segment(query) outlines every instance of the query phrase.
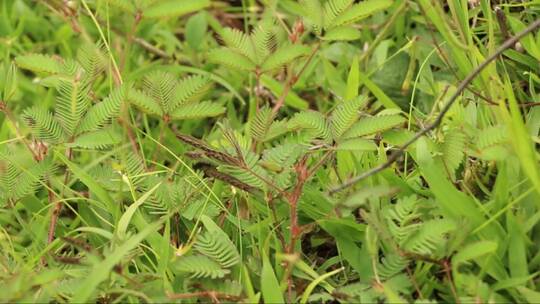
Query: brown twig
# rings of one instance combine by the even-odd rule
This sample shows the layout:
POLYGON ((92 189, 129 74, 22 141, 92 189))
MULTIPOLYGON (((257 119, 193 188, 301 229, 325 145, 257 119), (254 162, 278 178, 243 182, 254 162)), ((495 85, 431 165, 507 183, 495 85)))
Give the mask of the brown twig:
MULTIPOLYGON (((265 177, 260 175, 247 165, 243 159, 241 154, 235 157, 227 153, 222 152, 214 149, 209 146, 203 141, 191 136, 182 134, 174 130, 173 131, 178 139, 190 145, 203 151, 205 156, 212 159, 222 162, 226 164, 240 168, 248 172, 256 177, 272 188, 280 194, 284 194, 285 192, 272 182, 272 181, 265 177)), ((238 150, 237 153, 241 153, 238 150)))
POLYGON ((475 78, 484 69, 493 61, 499 57, 504 51, 511 47, 522 38, 539 27, 540 27, 540 18, 532 23, 525 29, 511 38, 506 40, 494 53, 487 58, 470 73, 459 85, 456 91, 449 99, 435 119, 435 121, 423 129, 418 132, 409 140, 391 154, 386 162, 363 173, 330 190, 330 193, 335 193, 347 188, 371 176, 380 172, 389 167, 405 153, 405 150, 423 136, 440 125, 444 117, 458 98, 467 87, 475 78))
POLYGON ((181 299, 202 298, 206 298, 210 299, 214 303, 219 303, 221 299, 228 301, 239 301, 243 299, 242 297, 238 296, 210 290, 211 291, 203 291, 188 293, 177 294, 171 293, 167 293, 167 297, 172 300, 181 299))
POLYGON ((497 5, 494 9, 495 15, 496 15, 500 30, 503 37, 503 39, 508 39, 511 37, 510 36, 507 25, 507 19, 505 14, 503 10, 498 6, 497 5))

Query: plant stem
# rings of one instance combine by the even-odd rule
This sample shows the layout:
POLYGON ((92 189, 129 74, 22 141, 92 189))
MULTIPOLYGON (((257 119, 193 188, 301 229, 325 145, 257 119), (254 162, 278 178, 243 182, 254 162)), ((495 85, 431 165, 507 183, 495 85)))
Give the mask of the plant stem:
POLYGON ((13 115, 7 106, 5 102, 0 100, 0 112, 4 112, 5 115, 8 120, 13 126, 17 137, 21 139, 24 144, 32 155, 35 160, 38 161, 39 159, 39 155, 32 148, 29 143, 23 135, 22 137, 22 133, 17 125, 16 121, 13 115))
POLYGON ((172 299, 170 300, 177 299, 187 299, 200 297, 204 298, 208 298, 212 300, 213 303, 219 303, 219 299, 222 299, 230 301, 238 301, 242 300, 242 297, 237 296, 223 293, 215 291, 202 291, 198 292, 188 293, 177 294, 173 294, 171 293, 167 294, 167 298, 172 299))
POLYGON ((359 175, 350 179, 342 184, 330 190, 330 194, 335 193, 354 185, 360 181, 380 172, 389 167, 403 155, 406 149, 427 133, 433 130, 439 126, 445 116, 457 99, 481 71, 487 67, 490 63, 496 59, 506 50, 511 47, 522 38, 539 27, 540 27, 540 19, 532 23, 525 29, 511 38, 507 40, 491 55, 487 58, 470 73, 459 85, 454 94, 450 97, 448 102, 444 106, 433 122, 423 129, 418 132, 409 140, 391 154, 386 162, 359 175))
MULTIPOLYGON (((56 202, 53 210, 51 216, 50 224, 49 228, 48 233, 47 243, 50 244, 54 239, 55 232, 59 216, 61 212, 63 205, 61 200, 60 200, 56 202)), ((70 174, 69 173, 69 169, 66 169, 64 177, 64 182, 62 184, 67 185, 69 178, 70 174)), ((71 160, 73 152, 71 148, 68 148, 67 152, 67 156, 68 160, 71 160)), ((61 197, 65 196, 64 195, 64 192, 65 186, 63 189, 62 187, 61 197)))
POLYGON ((293 85, 297 82, 300 77, 304 72, 314 57, 314 56, 320 47, 321 43, 318 42, 310 54, 307 60, 297 74, 291 71, 290 75, 281 94, 275 104, 271 112, 275 115, 283 105, 288 94, 293 85))
POLYGON ((123 53, 121 57, 120 58, 120 70, 123 71, 126 62, 126 58, 127 58, 131 49, 131 47, 133 40, 134 40, 137 27, 142 19, 142 13, 141 11, 137 11, 134 17, 133 25, 132 26, 130 31, 127 35, 127 39, 125 48, 123 53))

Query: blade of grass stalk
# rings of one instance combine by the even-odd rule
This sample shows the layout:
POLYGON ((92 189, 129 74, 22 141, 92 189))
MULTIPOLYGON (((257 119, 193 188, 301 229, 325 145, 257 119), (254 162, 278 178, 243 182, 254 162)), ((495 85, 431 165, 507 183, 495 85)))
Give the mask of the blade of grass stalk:
POLYGON ((149 235, 154 232, 163 224, 163 220, 160 220, 151 224, 141 231, 127 240, 121 245, 119 246, 101 262, 93 267, 92 271, 88 275, 86 279, 81 283, 74 296, 71 300, 74 303, 84 303, 89 302, 93 293, 100 283, 107 279, 114 266, 118 264, 128 252, 133 249, 149 235))
POLYGON ((522 117, 521 111, 519 107, 510 82, 508 74, 506 72, 504 86, 504 92, 506 92, 508 103, 508 110, 504 102, 500 102, 499 106, 505 122, 508 126, 511 133, 510 139, 515 152, 521 164, 522 169, 534 186, 537 192, 540 194, 540 167, 538 164, 537 152, 528 132, 522 117))
POLYGON ((360 84, 360 76, 359 61, 357 56, 355 56, 352 61, 348 76, 347 82, 347 86, 344 100, 350 100, 358 96, 358 91, 360 84))
POLYGON ((386 108, 391 109, 399 109, 399 106, 389 97, 384 93, 380 87, 376 85, 373 81, 371 81, 367 75, 359 71, 358 76, 361 85, 365 85, 372 94, 376 97, 378 101, 382 103, 386 108))
POLYGON ((268 255, 269 249, 268 242, 270 240, 267 240, 263 251, 261 252, 262 256, 261 285, 261 289, 263 298, 265 303, 285 303, 278 280, 277 279, 268 255))
POLYGON ((116 231, 117 236, 122 240, 126 238, 127 234, 127 229, 130 222, 135 212, 161 185, 161 181, 145 193, 133 203, 131 204, 120 218, 117 224, 116 231))
POLYGON ((63 154, 58 151, 55 151, 55 155, 64 163, 65 163, 75 176, 77 176, 92 192, 94 194, 109 207, 109 211, 115 222, 119 219, 120 213, 120 204, 114 202, 112 198, 105 189, 100 186, 96 180, 85 171, 77 165, 69 160, 63 154))
POLYGON ((340 268, 332 271, 325 274, 321 275, 312 281, 305 290, 300 301, 300 303, 304 304, 307 303, 309 297, 313 291, 315 287, 328 278, 344 270, 346 268, 342 267, 340 268))

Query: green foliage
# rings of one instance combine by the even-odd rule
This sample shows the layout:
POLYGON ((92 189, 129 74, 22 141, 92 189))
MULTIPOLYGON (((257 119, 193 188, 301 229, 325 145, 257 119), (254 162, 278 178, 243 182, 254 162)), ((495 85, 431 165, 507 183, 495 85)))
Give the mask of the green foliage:
POLYGON ((351 0, 328 0, 321 3, 320 0, 303 0, 302 2, 306 19, 314 29, 316 34, 322 36, 322 39, 331 41, 334 40, 341 40, 345 41, 358 39, 362 36, 359 31, 350 25, 357 21, 372 15, 391 6, 392 1, 380 0, 371 0, 363 1, 359 3, 355 3, 351 0))
POLYGON ((221 268, 219 263, 205 256, 201 255, 194 255, 181 258, 174 266, 176 271, 190 273, 193 278, 204 278, 208 277, 213 279, 222 278, 230 272, 226 269, 221 268))
POLYGON ((438 116, 461 82, 502 44, 538 19, 540 12, 534 2, 491 3, 487 1, 293 0, 252 1, 148 0, 38 1, 4 0, 0 5, 0 188, 0 302, 199 303, 213 302, 250 303, 509 303, 538 302, 540 191, 538 148, 540 126, 539 32, 530 33, 479 72, 442 117, 438 116), (337 192, 331 190, 357 176, 363 179, 337 192), (397 159, 395 152, 411 139, 415 139, 397 159), (414 135, 430 126, 420 138, 414 135))
POLYGON ((222 234, 216 232, 212 233, 208 232, 199 236, 195 245, 195 249, 203 254, 211 258, 219 263, 223 268, 228 268, 238 263, 240 259, 235 247, 229 239, 224 237, 222 234))
POLYGON ((269 19, 264 19, 261 23, 256 25, 251 33, 249 34, 233 28, 225 28, 220 32, 220 36, 225 46, 214 50, 209 54, 209 59, 217 63, 241 70, 253 71, 257 73, 262 73, 271 71, 287 65, 300 57, 308 55, 310 48, 303 45, 278 41, 277 35, 278 35, 274 22, 269 19))
POLYGON ((129 101, 148 114, 162 116, 177 120, 186 119, 192 119, 217 116, 223 113, 225 109, 220 105, 208 101, 198 102, 210 86, 210 82, 208 78, 203 76, 192 76, 186 77, 178 81, 175 75, 165 72, 157 71, 151 73, 145 77, 142 90, 132 89, 129 93, 129 101))
POLYGON ((61 62, 59 58, 54 58, 50 56, 39 54, 30 54, 28 55, 20 56, 15 59, 16 64, 21 68, 30 70, 37 73, 44 73, 55 74, 60 73, 63 71, 61 62))

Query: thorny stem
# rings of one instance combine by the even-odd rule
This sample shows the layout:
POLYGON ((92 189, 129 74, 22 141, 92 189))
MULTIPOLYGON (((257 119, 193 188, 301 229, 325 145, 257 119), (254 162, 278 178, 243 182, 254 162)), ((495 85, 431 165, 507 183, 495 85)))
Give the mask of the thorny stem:
MULTIPOLYGON (((31 146, 26 139, 22 134, 19 128, 13 115, 7 106, 5 102, 0 100, 0 112, 4 112, 5 116, 10 122, 13 126, 16 134, 21 139, 28 150, 32 155, 35 161, 39 162, 43 160, 43 156, 39 148, 37 153, 31 146)), ((51 217, 51 221, 49 229, 48 243, 52 243, 51 234, 54 235, 54 227, 56 226, 56 222, 61 209, 61 203, 57 202, 53 210, 51 217)), ((48 198, 49 203, 51 204, 55 201, 55 197, 54 193, 51 189, 50 182, 47 178, 46 182, 47 186, 48 198)), ((42 263, 45 264, 44 258, 42 258, 42 263)))
POLYGON ((448 260, 444 260, 443 263, 444 271, 447 278, 449 282, 450 288, 455 300, 455 303, 460 304, 460 300, 458 295, 454 280, 453 280, 451 272, 451 266, 449 261, 448 260))
MULTIPOLYGON (((16 121, 13 115, 7 106, 5 102, 0 100, 0 111, 4 113, 6 117, 14 127, 17 137, 21 138, 24 144, 32 155, 35 161, 39 162, 43 160, 43 157, 40 152, 36 152, 30 145, 21 132, 17 125, 16 121)), ((50 182, 47 178, 46 184, 47 183, 48 200, 51 205, 54 201, 55 196, 50 186, 50 182)), ((41 263, 45 264, 45 260, 43 258, 41 263)), ((57 209, 55 206, 55 210, 57 209)), ((53 213, 54 216, 54 210, 53 213)))
POLYGON ((128 57, 130 49, 131 49, 131 45, 135 37, 135 35, 137 27, 142 19, 142 13, 141 11, 137 11, 134 17, 134 18, 133 24, 130 31, 127 36, 127 40, 126 45, 124 49, 124 53, 122 55, 120 59, 120 70, 124 70, 123 69, 125 65, 126 59, 128 57))
POLYGON ((283 232, 281 228, 281 224, 278 221, 278 219, 276 207, 274 202, 274 198, 269 198, 268 200, 268 204, 269 204, 271 209, 273 220, 273 222, 276 227, 276 232, 279 240, 284 251, 285 250, 287 249, 286 241, 283 235, 283 232))
MULTIPOLYGON (((50 244, 54 239, 55 232, 57 224, 57 222, 63 206, 61 199, 60 201, 57 201, 52 212, 51 217, 50 225, 49 227, 47 243, 50 244)), ((69 173, 70 171, 66 169, 64 177, 64 185, 67 185, 69 178, 70 174, 69 173)), ((71 160, 73 152, 71 148, 68 148, 67 153, 67 157, 70 161, 71 160)), ((61 197, 63 197, 65 188, 62 188, 61 197)))
POLYGON ((256 81, 255 83, 254 92, 256 104, 256 110, 258 113, 260 106, 260 86, 261 72, 257 69, 255 72, 256 81))
POLYGON ((411 280, 412 284, 413 284, 420 299, 422 299, 424 298, 419 285, 418 284, 417 280, 416 280, 414 275, 408 265, 406 268, 406 271, 411 280))
POLYGON ((273 115, 275 115, 283 105, 286 98, 290 90, 298 80, 303 73, 311 62, 314 56, 320 47, 321 43, 318 42, 310 54, 308 58, 298 73, 294 74, 291 70, 291 74, 286 83, 281 95, 279 97, 274 106, 272 110, 273 115))
POLYGON ((522 38, 539 27, 540 27, 540 19, 532 23, 525 29, 511 38, 507 40, 491 55, 487 58, 470 73, 459 85, 456 91, 449 99, 435 119, 435 121, 423 129, 418 132, 409 140, 391 154, 386 162, 363 173, 330 190, 330 193, 335 193, 347 188, 371 176, 380 172, 389 167, 403 155, 408 147, 410 146, 423 136, 438 127, 441 123, 444 117, 450 109, 457 99, 480 72, 501 55, 506 50, 511 47, 522 38))
MULTIPOLYGON (((298 224, 298 217, 297 210, 298 202, 301 196, 303 189, 305 183, 309 177, 309 172, 307 166, 307 156, 304 156, 295 167, 297 178, 297 182, 292 191, 285 194, 285 197, 289 203, 290 213, 290 243, 286 253, 294 255, 296 242, 302 232, 298 224)), ((288 262, 287 266, 288 270, 286 274, 287 277, 289 301, 292 302, 292 286, 293 284, 291 275, 293 264, 288 262)))

